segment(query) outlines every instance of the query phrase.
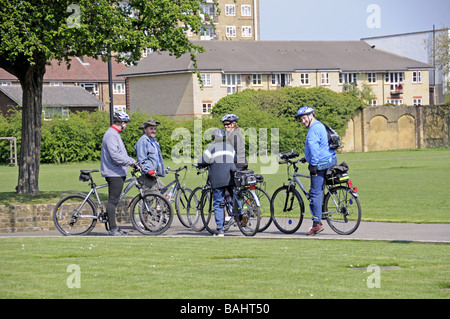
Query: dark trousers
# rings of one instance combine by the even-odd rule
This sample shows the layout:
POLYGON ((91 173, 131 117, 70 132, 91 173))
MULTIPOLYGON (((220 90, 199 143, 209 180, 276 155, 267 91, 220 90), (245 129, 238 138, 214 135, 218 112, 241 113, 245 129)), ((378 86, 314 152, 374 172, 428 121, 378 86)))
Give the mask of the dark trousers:
POLYGON ((116 213, 115 211, 118 204, 120 195, 122 191, 124 183, 126 177, 105 177, 108 184, 108 190, 109 198, 106 207, 106 211, 108 216, 109 226, 110 230, 114 230, 118 228, 116 222, 116 213))

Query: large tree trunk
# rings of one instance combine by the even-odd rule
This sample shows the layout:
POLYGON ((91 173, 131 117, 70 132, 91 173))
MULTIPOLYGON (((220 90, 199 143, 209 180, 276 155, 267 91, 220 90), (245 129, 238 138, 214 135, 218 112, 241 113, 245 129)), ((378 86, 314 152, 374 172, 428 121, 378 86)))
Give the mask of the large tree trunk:
POLYGON ((23 90, 22 109, 22 136, 19 160, 19 169, 18 184, 16 189, 18 193, 37 194, 39 191, 38 180, 39 176, 41 145, 41 128, 42 106, 42 101, 43 79, 45 71, 46 63, 45 59, 37 59, 37 62, 33 65, 24 66, 18 77, 20 81, 23 90))

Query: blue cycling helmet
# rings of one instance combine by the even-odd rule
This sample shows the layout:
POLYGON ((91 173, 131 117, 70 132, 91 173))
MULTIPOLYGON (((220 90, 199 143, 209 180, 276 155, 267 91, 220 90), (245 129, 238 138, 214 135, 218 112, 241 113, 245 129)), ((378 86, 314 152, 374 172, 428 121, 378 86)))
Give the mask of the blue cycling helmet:
POLYGON ((304 106, 300 108, 299 108, 298 112, 297 110, 296 119, 304 115, 313 114, 315 113, 315 112, 313 108, 308 106, 304 106))
POLYGON ((227 121, 232 122, 238 122, 239 118, 237 115, 233 114, 226 114, 226 115, 222 117, 221 122, 227 121))

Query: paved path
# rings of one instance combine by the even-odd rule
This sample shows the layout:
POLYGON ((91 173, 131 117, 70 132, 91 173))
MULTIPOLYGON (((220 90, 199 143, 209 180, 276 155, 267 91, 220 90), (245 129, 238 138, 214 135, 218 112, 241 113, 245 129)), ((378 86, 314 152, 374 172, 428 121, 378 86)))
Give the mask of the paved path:
MULTIPOLYGON (((325 222, 324 225, 324 231, 317 235, 311 237, 305 235, 311 225, 311 220, 304 220, 300 228, 296 233, 288 235, 280 232, 273 223, 270 226, 266 231, 256 234, 255 238, 285 238, 318 239, 346 239, 369 240, 398 241, 437 242, 438 243, 450 243, 450 224, 422 224, 398 223, 362 222, 356 232, 350 235, 339 235, 333 232, 325 222)), ((168 231, 158 237, 211 237, 211 235, 205 231, 201 232, 195 232, 183 226, 175 215, 172 225, 168 231)), ((58 231, 37 231, 35 232, 0 233, 0 237, 60 236, 62 236, 58 231)), ((96 227, 90 235, 97 236, 106 236, 106 232, 102 224, 98 223, 96 227)), ((244 237, 237 227, 232 227, 225 235, 225 237, 244 237)), ((121 228, 133 236, 143 236, 130 225, 122 225, 121 228)))

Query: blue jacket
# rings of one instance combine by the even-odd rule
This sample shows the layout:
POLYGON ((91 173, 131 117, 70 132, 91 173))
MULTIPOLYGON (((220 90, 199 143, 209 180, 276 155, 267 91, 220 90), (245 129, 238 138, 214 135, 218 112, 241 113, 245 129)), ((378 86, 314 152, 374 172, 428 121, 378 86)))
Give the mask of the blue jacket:
POLYGON ((134 147, 137 155, 138 162, 142 167, 145 173, 151 170, 155 171, 158 176, 165 177, 165 169, 159 143, 154 139, 149 138, 146 134, 143 134, 134 147))
POLYGON ((319 170, 331 168, 331 164, 336 156, 335 151, 329 148, 328 140, 328 136, 324 125, 316 119, 309 129, 307 135, 305 142, 305 157, 308 163, 312 166, 317 166, 319 170))

